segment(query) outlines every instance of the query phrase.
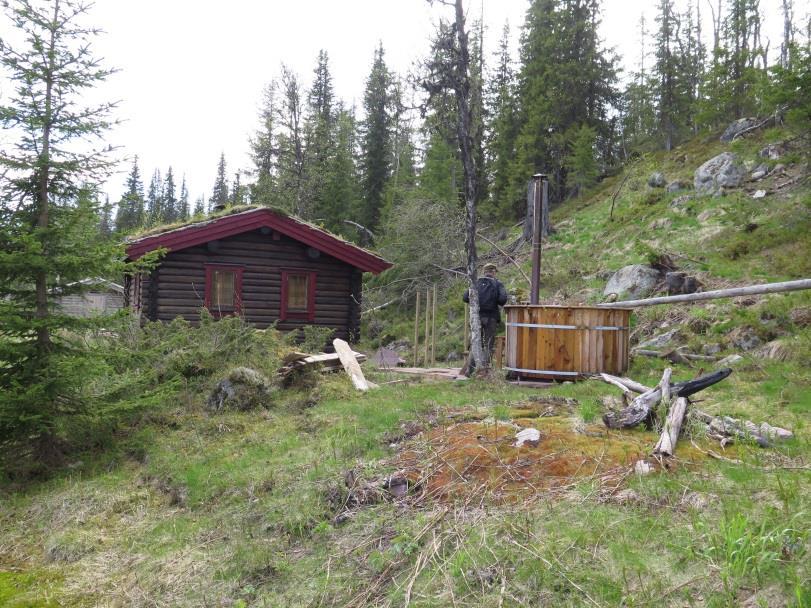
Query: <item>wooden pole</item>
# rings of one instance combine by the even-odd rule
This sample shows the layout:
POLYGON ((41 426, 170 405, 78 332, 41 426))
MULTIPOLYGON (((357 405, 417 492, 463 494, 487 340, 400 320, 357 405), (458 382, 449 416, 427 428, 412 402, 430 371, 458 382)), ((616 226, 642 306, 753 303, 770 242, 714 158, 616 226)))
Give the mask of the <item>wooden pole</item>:
POLYGON ((532 243, 532 268, 530 278, 530 304, 537 305, 539 301, 541 249, 542 198, 541 194, 543 174, 537 174, 533 176, 534 183, 533 202, 533 220, 532 243))
POLYGON ((420 292, 417 290, 416 297, 415 322, 414 327, 414 366, 417 367, 419 366, 418 358, 419 350, 419 328, 420 306, 420 292))
POLYGON ((435 357, 436 335, 436 320, 437 298, 437 287, 435 283, 433 286, 432 313, 432 332, 431 357, 431 361, 432 367, 435 366, 435 357))
POLYGON ((658 297, 638 300, 632 300, 609 303, 597 304, 601 308, 631 308, 673 303, 692 302, 732 297, 786 292, 807 289, 811 289, 811 278, 791 281, 717 290, 690 294, 658 297))
POLYGON ((429 361, 429 348, 430 326, 430 291, 428 288, 425 293, 425 330, 424 337, 425 335, 424 354, 424 363, 425 367, 428 367, 429 361))

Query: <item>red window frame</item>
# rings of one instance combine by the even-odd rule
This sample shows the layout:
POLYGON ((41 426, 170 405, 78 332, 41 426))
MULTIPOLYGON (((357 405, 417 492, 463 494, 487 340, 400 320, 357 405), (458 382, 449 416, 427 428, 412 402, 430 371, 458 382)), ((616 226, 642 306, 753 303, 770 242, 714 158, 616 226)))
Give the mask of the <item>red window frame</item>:
POLYGON ((315 306, 316 290, 317 272, 299 269, 283 269, 281 272, 281 296, 280 321, 293 320, 304 320, 310 322, 314 321, 315 317, 315 306), (306 311, 293 310, 288 310, 288 279, 292 276, 303 276, 307 277, 307 296, 308 302, 306 311))
POLYGON ((205 286, 204 303, 205 307, 213 316, 218 317, 226 316, 236 314, 241 314, 242 310, 242 278, 244 266, 225 264, 205 264, 205 286), (229 271, 235 273, 234 282, 234 306, 233 310, 224 310, 212 309, 212 298, 213 276, 215 271, 229 271))

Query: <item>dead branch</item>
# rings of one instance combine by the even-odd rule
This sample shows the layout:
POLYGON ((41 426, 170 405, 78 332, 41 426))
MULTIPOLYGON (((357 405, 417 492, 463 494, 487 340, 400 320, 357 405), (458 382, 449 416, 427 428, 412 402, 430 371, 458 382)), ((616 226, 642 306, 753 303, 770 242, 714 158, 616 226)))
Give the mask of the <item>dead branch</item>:
POLYGON ((519 271, 528 283, 531 283, 530 279, 526 273, 523 270, 516 260, 501 248, 494 242, 480 232, 477 232, 477 235, 490 244, 495 248, 505 257, 513 264, 514 264, 519 271))

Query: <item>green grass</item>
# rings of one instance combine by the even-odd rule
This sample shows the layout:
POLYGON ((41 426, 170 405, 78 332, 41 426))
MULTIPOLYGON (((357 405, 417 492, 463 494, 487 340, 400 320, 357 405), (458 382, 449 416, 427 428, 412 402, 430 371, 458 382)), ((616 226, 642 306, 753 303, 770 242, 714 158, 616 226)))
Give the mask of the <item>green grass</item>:
MULTIPOLYGON (((408 594, 411 606, 741 606, 811 606, 811 474, 808 470, 811 404, 811 330, 792 321, 792 310, 811 306, 811 293, 798 292, 741 302, 719 301, 695 306, 640 308, 632 322, 635 339, 679 326, 692 350, 719 343, 722 355, 736 352, 729 336, 746 327, 765 341, 780 340, 789 354, 785 361, 765 360, 749 353, 727 380, 700 394, 702 410, 793 428, 797 438, 768 451, 748 444, 730 447, 725 455, 744 464, 708 458, 690 445, 690 433, 680 441, 673 470, 646 476, 620 476, 618 485, 587 475, 558 493, 528 492, 516 503, 481 494, 453 504, 432 500, 347 505, 346 471, 363 481, 379 482, 398 471, 400 451, 423 439, 402 439, 411 424, 449 434, 462 418, 507 420, 533 396, 548 395, 576 399, 572 414, 530 421, 541 430, 600 426, 601 399, 618 391, 600 382, 564 383, 542 392, 495 381, 396 383, 359 395, 341 375, 328 379, 312 391, 285 391, 271 410, 213 415, 204 411, 205 382, 149 414, 135 429, 120 432, 114 444, 78 455, 53 477, 0 488, 0 606, 346 606, 403 606, 408 594)), ((644 183, 653 170, 690 182, 696 166, 724 149, 720 143, 695 140, 671 153, 646 154, 634 167, 609 219, 610 198, 624 176, 608 178, 583 198, 552 210, 556 231, 544 249, 543 298, 559 301, 598 302, 608 274, 622 266, 665 253, 709 286, 787 279, 810 275, 809 187, 802 184, 760 201, 737 195, 691 200, 681 211, 668 206, 677 195, 650 191, 644 183), (652 229, 650 223, 665 217, 670 228, 652 229)), ((462 282, 451 283, 438 304, 437 359, 462 350, 462 282)), ((375 314, 380 331, 365 347, 413 335, 413 310, 391 306, 375 314)), ((635 357, 627 375, 652 387, 660 380, 666 361, 635 357)), ((776 130, 734 144, 743 160, 754 160, 758 147, 785 136, 776 130)), ((512 292, 527 295, 523 277, 508 263, 499 275, 512 292)), ((672 364, 675 381, 693 378, 699 368, 672 364)), ((530 270, 527 247, 516 254, 526 273, 530 270)), ((655 434, 638 429, 634 435, 652 446, 655 434)), ((402 378, 395 374, 368 374, 379 383, 402 378)))

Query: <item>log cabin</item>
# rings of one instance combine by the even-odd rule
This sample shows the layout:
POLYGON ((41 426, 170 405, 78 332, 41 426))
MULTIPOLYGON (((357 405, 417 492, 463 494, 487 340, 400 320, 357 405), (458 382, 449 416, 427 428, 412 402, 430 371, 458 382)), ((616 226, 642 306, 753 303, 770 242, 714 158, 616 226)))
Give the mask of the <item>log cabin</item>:
POLYGON ((158 249, 165 251, 154 270, 128 278, 125 287, 126 304, 144 319, 168 321, 180 316, 192 323, 198 322, 203 307, 214 316, 240 315, 260 329, 275 324, 280 331, 291 331, 311 324, 335 330, 334 336, 352 342, 359 340, 363 272, 380 273, 392 265, 378 255, 348 242, 312 224, 267 207, 241 206, 202 220, 156 229, 128 240, 126 244, 127 259, 133 260, 158 249))

